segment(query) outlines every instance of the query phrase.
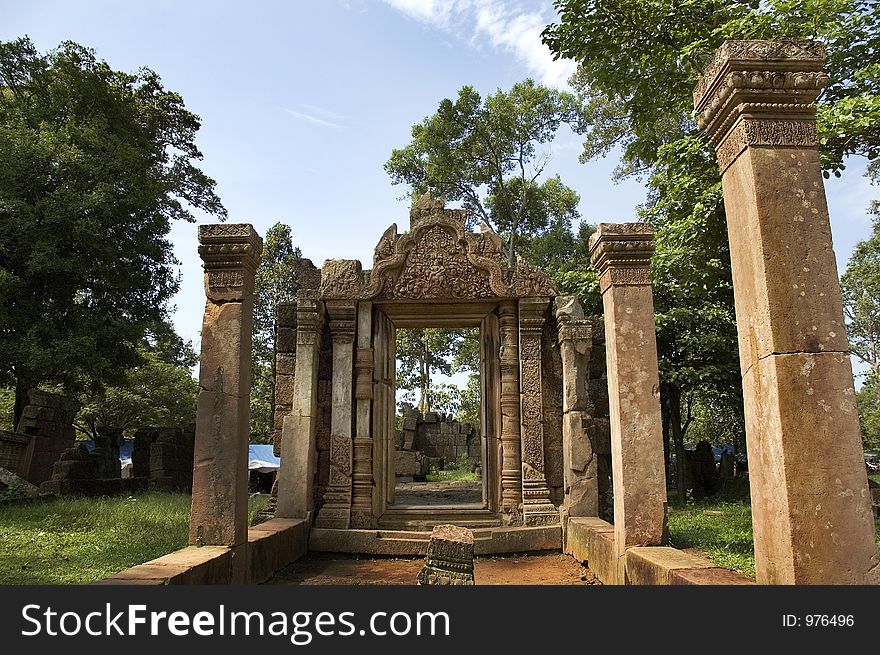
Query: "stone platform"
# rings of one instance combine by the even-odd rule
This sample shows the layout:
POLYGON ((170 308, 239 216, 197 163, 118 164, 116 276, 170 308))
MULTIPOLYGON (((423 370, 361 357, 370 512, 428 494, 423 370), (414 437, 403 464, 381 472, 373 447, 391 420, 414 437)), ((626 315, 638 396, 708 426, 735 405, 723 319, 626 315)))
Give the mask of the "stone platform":
MULTIPOLYGON (((405 557, 422 557, 426 555, 431 535, 431 531, 377 530, 345 530, 312 528, 309 537, 308 552, 328 552, 405 557)), ((475 555, 488 555, 556 550, 562 549, 562 532, 560 526, 541 526, 537 527, 479 528, 473 529, 475 555)))

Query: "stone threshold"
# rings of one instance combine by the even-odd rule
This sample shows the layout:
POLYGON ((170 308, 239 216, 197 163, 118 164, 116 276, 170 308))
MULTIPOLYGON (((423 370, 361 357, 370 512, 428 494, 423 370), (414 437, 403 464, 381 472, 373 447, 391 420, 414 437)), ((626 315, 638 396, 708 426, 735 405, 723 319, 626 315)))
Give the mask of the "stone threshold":
MULTIPOLYGON (((368 530, 311 528, 309 539, 309 552, 330 552, 385 556, 410 557, 422 557, 426 556, 431 531, 395 530, 368 530)), ((535 527, 497 527, 473 529, 475 555, 490 555, 555 550, 562 550, 562 532, 560 526, 539 526, 535 527)))
MULTIPOLYGON (((667 546, 642 546, 627 548, 625 556, 625 579, 622 584, 633 585, 755 585, 754 581, 744 575, 719 567, 708 559, 667 546)), ((587 565, 603 584, 620 584, 614 559, 614 526, 602 519, 591 517, 569 517, 566 524, 564 552, 587 565)))

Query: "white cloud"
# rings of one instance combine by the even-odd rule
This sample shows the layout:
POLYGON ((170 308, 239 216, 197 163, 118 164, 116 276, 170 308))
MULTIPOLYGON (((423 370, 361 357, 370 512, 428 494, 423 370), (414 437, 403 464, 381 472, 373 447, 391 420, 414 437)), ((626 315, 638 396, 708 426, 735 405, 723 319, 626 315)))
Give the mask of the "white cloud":
POLYGON ((541 41, 541 32, 553 17, 549 11, 550 3, 540 3, 540 7, 527 10, 515 3, 489 0, 383 0, 390 6, 418 21, 444 31, 470 35, 471 44, 477 45, 486 40, 491 47, 510 53, 520 61, 530 74, 546 85, 565 89, 567 80, 575 70, 575 62, 568 60, 554 60, 550 51, 541 41))
POLYGON ((302 120, 313 124, 335 129, 339 129, 343 127, 340 123, 326 119, 333 118, 337 121, 345 117, 340 114, 324 111, 317 107, 309 105, 300 105, 299 108, 311 110, 309 114, 303 111, 297 111, 286 107, 284 111, 298 120, 302 120), (326 116, 323 118, 313 114, 320 114, 326 116))

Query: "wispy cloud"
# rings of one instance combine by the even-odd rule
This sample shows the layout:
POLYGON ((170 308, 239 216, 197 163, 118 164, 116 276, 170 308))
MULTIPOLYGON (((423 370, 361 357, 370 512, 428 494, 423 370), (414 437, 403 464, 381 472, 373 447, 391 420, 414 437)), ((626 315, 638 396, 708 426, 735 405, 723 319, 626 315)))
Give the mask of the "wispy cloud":
POLYGON ((520 61, 532 75, 548 86, 564 88, 576 65, 571 60, 554 60, 551 53, 541 40, 540 34, 553 17, 548 6, 537 8, 533 5, 527 9, 518 4, 499 0, 384 0, 387 4, 410 17, 434 28, 459 34, 470 34, 470 42, 476 45, 485 40, 491 47, 510 53, 520 61))
POLYGON ((336 129, 340 129, 344 126, 339 122, 346 117, 343 115, 327 111, 312 105, 298 105, 298 108, 305 111, 300 111, 288 108, 284 108, 285 112, 297 119, 321 126, 336 129))

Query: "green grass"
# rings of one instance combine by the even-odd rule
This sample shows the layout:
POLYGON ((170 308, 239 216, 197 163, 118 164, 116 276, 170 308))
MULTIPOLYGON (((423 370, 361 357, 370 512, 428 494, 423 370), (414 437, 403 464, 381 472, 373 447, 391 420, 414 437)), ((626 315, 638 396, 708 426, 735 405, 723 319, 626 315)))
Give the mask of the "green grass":
MULTIPOLYGON (((755 567, 751 510, 747 487, 739 487, 721 493, 710 499, 689 502, 683 507, 670 505, 668 521, 671 546, 678 548, 695 548, 703 552, 718 566, 741 572, 751 578, 755 578, 755 567)), ((880 519, 876 524, 877 545, 880 549, 880 519)), ((675 499, 671 493, 670 503, 675 499)))
POLYGON ((466 470, 455 469, 457 470, 441 470, 428 473, 425 478, 427 482, 458 481, 476 481, 480 479, 476 473, 466 470))
POLYGON ((872 475, 869 475, 868 477, 878 483, 880 483, 880 474, 876 474, 872 475))
MULTIPOLYGON (((0 584, 83 584, 92 582, 134 565, 151 560, 187 545, 191 495, 151 492, 137 495, 106 498, 65 498, 42 503, 0 505, 0 584)), ((251 517, 267 499, 265 495, 250 498, 249 508, 251 517)))

